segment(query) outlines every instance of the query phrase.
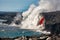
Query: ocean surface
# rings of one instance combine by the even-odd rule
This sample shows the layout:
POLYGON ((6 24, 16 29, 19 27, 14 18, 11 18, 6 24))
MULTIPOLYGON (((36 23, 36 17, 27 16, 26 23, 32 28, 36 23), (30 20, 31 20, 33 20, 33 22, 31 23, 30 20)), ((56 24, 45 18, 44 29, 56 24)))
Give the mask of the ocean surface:
POLYGON ((42 33, 31 31, 33 30, 25 29, 20 29, 17 27, 5 26, 0 26, 0 38, 12 38, 24 36, 37 36, 37 37, 41 35, 42 33))

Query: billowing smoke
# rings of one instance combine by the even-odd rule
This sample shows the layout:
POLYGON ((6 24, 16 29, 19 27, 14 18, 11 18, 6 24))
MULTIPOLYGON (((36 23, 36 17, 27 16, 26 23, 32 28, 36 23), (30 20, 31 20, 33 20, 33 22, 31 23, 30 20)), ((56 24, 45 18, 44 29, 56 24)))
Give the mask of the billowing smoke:
MULTIPOLYGON (((33 28, 32 29, 36 28, 37 22, 38 24, 39 19, 42 15, 39 13, 43 12, 47 12, 60 10, 60 0, 41 0, 38 2, 38 6, 34 5, 35 4, 30 5, 29 9, 26 11, 22 13, 23 19, 21 24, 22 26, 22 28, 27 28, 25 27, 29 28, 33 28), (31 26, 32 24, 33 26, 34 27, 31 26)), ((15 21, 11 23, 14 23, 17 19, 21 19, 19 17, 21 16, 16 16, 14 20, 15 21)), ((38 26, 37 28, 39 28, 38 26)), ((18 15, 19 15, 19 14, 18 13, 18 15)), ((20 24, 19 23, 19 25, 20 25, 20 24)))
POLYGON ((33 4, 32 4, 27 11, 26 11, 22 13, 23 19, 26 18, 27 18, 28 14, 29 16, 33 10, 36 6, 33 4))
POLYGON ((59 12, 60 8, 60 0, 50 0, 51 4, 51 6, 52 4, 55 9, 53 10, 57 11, 58 10, 59 12))
POLYGON ((49 8, 50 11, 56 11, 60 10, 60 0, 40 0, 39 5, 41 5, 43 7, 44 5, 45 8, 49 8))
POLYGON ((25 21, 22 21, 22 28, 37 29, 40 29, 38 28, 42 25, 37 26, 37 24, 39 20, 42 16, 40 13, 43 12, 48 12, 60 10, 59 4, 60 6, 60 1, 58 0, 40 0, 38 4, 38 6, 35 6, 34 4, 30 6, 30 7, 27 11, 22 13, 23 19, 25 21), (40 15, 39 16, 39 14, 40 14, 40 15))
MULTIPOLYGON (((40 14, 43 12, 47 12, 56 11, 60 10, 60 0, 40 0, 38 4, 38 6, 37 6, 33 4, 30 6, 28 10, 22 13, 23 19, 20 25, 22 26, 19 26, 20 28, 25 29, 37 29, 42 30, 46 27, 43 26, 44 22, 42 25, 38 25, 37 27, 37 25, 39 21, 43 16, 40 14)), ((46 32, 47 31, 43 32, 46 33, 46 32)))
MULTIPOLYGON (((23 19, 23 21, 21 23, 22 26, 19 28, 26 29, 40 29, 37 31, 41 30, 42 30, 46 27, 43 26, 44 22, 42 25, 38 25, 37 27, 37 25, 39 21, 43 16, 40 14, 43 12, 47 12, 56 11, 60 10, 60 0, 40 0, 38 4, 38 6, 35 6, 34 4, 30 6, 30 8, 26 11, 22 13, 23 19)), ((43 32, 46 33, 46 31, 43 32)), ((49 31, 48 33, 50 33, 49 31)), ((40 32, 41 32, 42 31, 40 31, 40 32)))

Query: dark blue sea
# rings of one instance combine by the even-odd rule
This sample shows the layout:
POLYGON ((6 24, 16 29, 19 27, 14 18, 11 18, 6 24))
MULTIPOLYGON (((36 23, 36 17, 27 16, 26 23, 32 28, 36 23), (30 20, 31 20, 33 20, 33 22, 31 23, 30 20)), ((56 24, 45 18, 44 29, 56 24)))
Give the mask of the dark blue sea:
POLYGON ((0 38, 12 38, 24 36, 39 36, 43 33, 36 32, 28 29, 21 29, 17 27, 5 26, 0 26, 0 38))

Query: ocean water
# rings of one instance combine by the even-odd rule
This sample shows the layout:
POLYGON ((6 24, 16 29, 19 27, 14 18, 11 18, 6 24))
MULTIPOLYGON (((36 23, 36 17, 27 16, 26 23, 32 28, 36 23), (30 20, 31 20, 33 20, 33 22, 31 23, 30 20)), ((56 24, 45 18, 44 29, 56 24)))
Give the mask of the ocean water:
POLYGON ((37 37, 41 35, 42 33, 31 31, 33 30, 25 29, 20 29, 17 27, 12 27, 8 26, 10 27, 7 26, 3 27, 4 26, 0 27, 0 38, 12 38, 24 36, 37 36, 37 37))

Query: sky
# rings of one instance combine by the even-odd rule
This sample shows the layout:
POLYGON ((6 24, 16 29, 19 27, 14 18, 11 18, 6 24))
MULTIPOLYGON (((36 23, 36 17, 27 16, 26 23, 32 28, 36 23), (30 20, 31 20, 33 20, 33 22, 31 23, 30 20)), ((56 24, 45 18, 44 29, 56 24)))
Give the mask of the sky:
POLYGON ((12 11, 21 12, 28 9, 31 4, 33 4, 37 5, 39 0, 0 0, 0 11, 12 11))

